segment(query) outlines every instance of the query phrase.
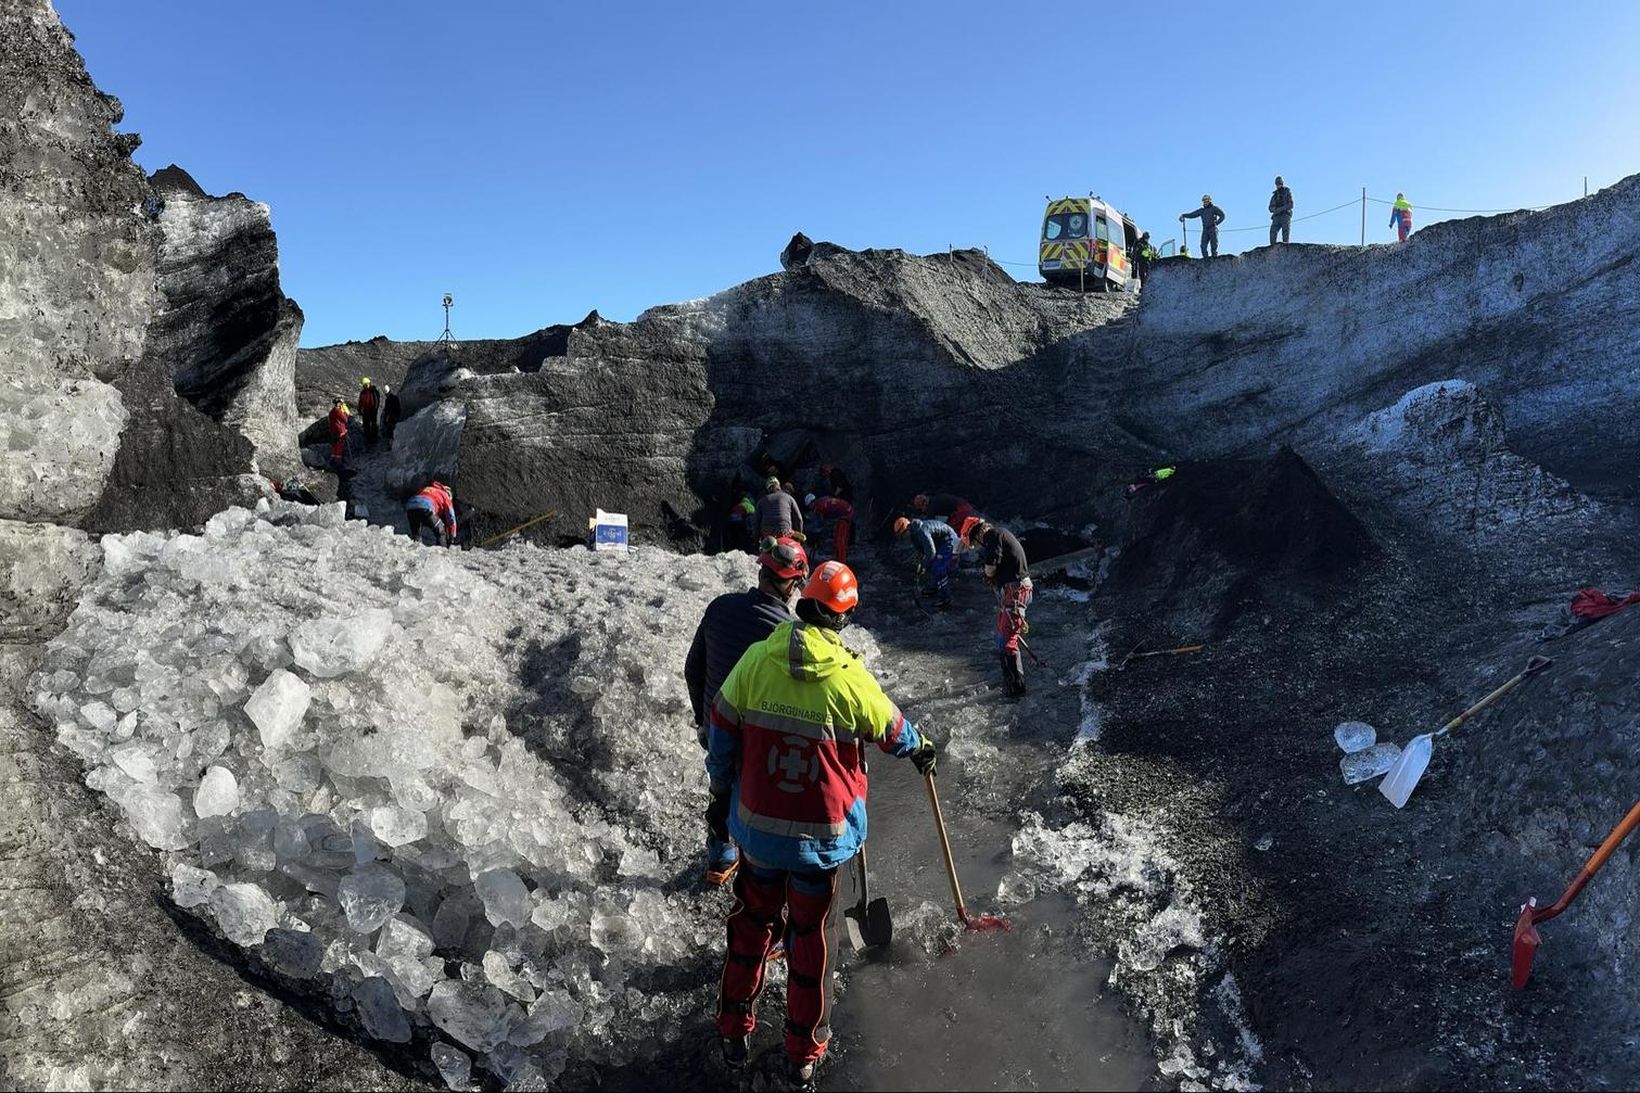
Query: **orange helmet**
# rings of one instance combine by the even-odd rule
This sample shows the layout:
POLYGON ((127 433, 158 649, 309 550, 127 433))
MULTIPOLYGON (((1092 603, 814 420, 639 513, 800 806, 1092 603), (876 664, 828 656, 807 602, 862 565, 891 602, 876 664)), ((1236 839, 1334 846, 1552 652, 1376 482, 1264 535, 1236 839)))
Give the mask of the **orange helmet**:
POLYGON ((898 535, 905 533, 909 526, 910 521, 906 517, 902 516, 894 520, 893 529, 893 534, 898 535))
POLYGON ((859 593, 857 580, 852 570, 844 563, 832 560, 826 562, 812 572, 801 594, 801 598, 815 601, 832 613, 841 615, 850 612, 858 605, 859 593))

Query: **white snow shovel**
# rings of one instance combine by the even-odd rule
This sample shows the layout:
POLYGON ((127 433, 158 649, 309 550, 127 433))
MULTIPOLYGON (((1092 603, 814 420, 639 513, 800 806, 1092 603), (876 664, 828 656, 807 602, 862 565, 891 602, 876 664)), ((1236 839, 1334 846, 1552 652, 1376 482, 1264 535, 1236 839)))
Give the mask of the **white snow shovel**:
POLYGON ((1477 703, 1432 733, 1418 735, 1411 740, 1379 786, 1381 793, 1398 809, 1404 806, 1424 773, 1431 758, 1433 738, 1448 733, 1493 703, 1528 677, 1537 674, 1552 664, 1552 659, 1541 656, 1532 656, 1523 671, 1510 679, 1477 703))

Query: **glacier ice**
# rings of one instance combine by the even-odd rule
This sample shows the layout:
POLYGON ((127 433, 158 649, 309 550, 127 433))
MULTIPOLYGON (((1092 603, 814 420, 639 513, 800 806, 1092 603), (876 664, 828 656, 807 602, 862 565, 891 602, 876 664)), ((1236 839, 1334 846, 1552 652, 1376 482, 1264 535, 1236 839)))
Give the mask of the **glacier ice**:
POLYGON ((225 767, 213 765, 205 772, 194 794, 194 811, 200 818, 229 815, 237 806, 240 799, 237 780, 232 772, 225 767))
POLYGON ((1376 744, 1376 731, 1374 727, 1366 723, 1358 721, 1345 721, 1335 727, 1335 740, 1340 749, 1347 754, 1353 754, 1376 744))
POLYGON ((621 1029, 685 1029, 683 1014, 709 1010, 709 986, 670 972, 639 991, 628 982, 636 967, 685 969, 717 958, 722 912, 712 894, 696 891, 706 784, 679 673, 697 619, 711 597, 754 584, 756 563, 742 555, 685 558, 639 547, 621 556, 517 544, 492 552, 436 551, 343 517, 341 506, 306 507, 274 501, 213 516, 203 535, 140 533, 102 537, 102 566, 29 686, 36 708, 85 766, 87 784, 115 802, 137 838, 161 854, 173 902, 210 922, 273 974, 322 986, 340 1014, 380 1041, 432 1040, 433 1060, 451 1088, 469 1088, 487 1075, 524 1086, 554 1082, 572 1059, 599 1066, 629 1064, 643 1047, 621 1029))
POLYGON ((291 672, 282 669, 273 672, 257 689, 243 707, 257 729, 263 746, 270 749, 282 747, 289 743, 305 717, 311 703, 311 689, 308 684, 291 672))

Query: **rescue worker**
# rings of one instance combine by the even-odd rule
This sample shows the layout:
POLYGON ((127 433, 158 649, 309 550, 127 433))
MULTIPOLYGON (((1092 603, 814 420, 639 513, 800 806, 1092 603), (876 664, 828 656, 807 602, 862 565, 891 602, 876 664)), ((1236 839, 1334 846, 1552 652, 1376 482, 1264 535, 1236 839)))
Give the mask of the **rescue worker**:
POLYGON ((1188 259, 1192 256, 1187 245, 1181 243, 1177 253, 1177 257, 1188 259))
POLYGON ((771 476, 764 482, 765 494, 756 504, 756 536, 758 541, 767 538, 779 538, 790 534, 795 530, 802 533, 803 519, 796 497, 784 490, 779 477, 771 476))
POLYGON ((426 528, 433 532, 439 546, 450 547, 459 531, 453 501, 453 490, 436 479, 406 502, 406 512, 410 536, 419 543, 423 542, 421 531, 426 528))
POLYGON ((1124 489, 1124 501, 1130 501, 1141 492, 1150 486, 1171 478, 1178 471, 1174 465, 1158 468, 1140 475, 1129 483, 1124 489))
POLYGON ((350 416, 347 406, 341 397, 337 396, 333 400, 333 404, 328 419, 333 442, 330 454, 330 461, 333 469, 341 470, 346 447, 346 441, 350 416))
POLYGON ((1137 277, 1142 281, 1158 256, 1157 252, 1151 242, 1149 231, 1143 231, 1135 245, 1132 257, 1132 263, 1137 277))
POLYGON ((830 524, 832 531, 832 556, 839 561, 846 562, 853 523, 854 509, 852 503, 838 495, 816 497, 810 495, 809 507, 816 515, 830 524))
POLYGON ((911 520, 903 516, 896 519, 893 527, 895 535, 910 534, 921 568, 929 575, 922 595, 937 594, 939 608, 951 607, 950 576, 954 562, 958 536, 956 531, 943 520, 931 518, 911 520))
POLYGON ((854 498, 852 483, 840 466, 827 463, 820 466, 820 472, 825 488, 816 492, 840 498, 852 505, 854 498))
POLYGON ((789 1080, 799 1088, 811 1088, 815 1066, 828 1049, 832 982, 836 946, 830 934, 839 870, 858 853, 867 836, 865 745, 872 742, 888 754, 911 759, 921 774, 935 774, 936 747, 907 720, 841 638, 860 600, 856 577, 846 564, 829 560, 810 574, 797 605, 798 621, 783 624, 745 653, 723 684, 710 713, 707 765, 712 799, 706 813, 707 828, 721 840, 735 839, 743 861, 733 879, 734 902, 727 926, 727 952, 720 983, 717 1025, 724 1061, 734 1069, 745 1065, 756 1020, 754 1008, 765 984, 765 960, 784 929, 787 966, 785 1048, 789 1080))
MULTIPOLYGON (((707 748, 707 715, 725 679, 749 647, 764 640, 779 624, 795 620, 791 606, 808 572, 808 560, 802 545, 789 538, 767 541, 759 556, 758 585, 749 591, 718 596, 708 606, 698 626, 683 669, 701 748, 707 748)), ((723 885, 738 866, 738 854, 733 843, 719 840, 709 831, 707 841, 707 881, 714 885, 723 885)))
POLYGON ((726 521, 725 548, 752 553, 756 545, 754 536, 756 517, 756 506, 749 494, 741 492, 737 501, 731 506, 726 521))
POLYGON ((390 448, 392 443, 397 425, 401 419, 401 405, 399 395, 391 388, 383 385, 382 390, 383 398, 381 416, 381 424, 382 434, 390 448))
POLYGON ((969 531, 969 542, 981 548, 981 562, 986 582, 996 590, 998 605, 996 624, 996 643, 1009 696, 1018 697, 1025 693, 1024 675, 1019 643, 1023 635, 1028 632, 1026 613, 1033 591, 1026 554, 1018 539, 1010 531, 980 520, 969 531))
MULTIPOLYGON (((1225 213, 1213 203, 1210 195, 1203 193, 1201 208, 1180 215, 1181 224, 1185 219, 1198 218, 1201 222, 1200 250, 1204 258, 1218 256, 1218 226, 1225 218, 1225 213)), ((1181 247, 1181 254, 1187 253, 1181 247)))
POLYGON ((379 403, 378 394, 369 377, 362 377, 358 400, 358 409, 363 422, 365 442, 367 446, 374 447, 378 437, 378 419, 379 403))
POLYGON ((948 493, 918 494, 913 498, 912 507, 915 512, 945 519, 948 524, 959 531, 966 520, 976 515, 976 510, 973 505, 964 499, 948 493))
POLYGON ((1290 243, 1290 228, 1294 206, 1292 191, 1285 184, 1281 176, 1276 176, 1274 182, 1275 188, 1268 205, 1271 216, 1270 237, 1270 244, 1275 245, 1279 233, 1281 243, 1290 243))
POLYGON ((1412 207, 1402 193, 1398 192, 1392 208, 1390 226, 1396 228, 1399 242, 1405 242, 1412 229, 1412 207))

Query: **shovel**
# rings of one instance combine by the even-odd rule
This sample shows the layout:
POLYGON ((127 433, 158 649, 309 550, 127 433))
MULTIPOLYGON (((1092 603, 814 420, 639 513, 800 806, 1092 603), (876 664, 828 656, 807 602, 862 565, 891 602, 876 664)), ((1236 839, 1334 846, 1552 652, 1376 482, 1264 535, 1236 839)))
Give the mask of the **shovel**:
POLYGON ((1201 651, 1206 647, 1202 644, 1194 644, 1163 650, 1141 652, 1143 645, 1141 644, 1121 660, 1118 665, 1118 670, 1123 670, 1132 660, 1169 656, 1192 654, 1201 651))
POLYGON ((956 872, 948 837, 932 774, 927 774, 925 778, 938 830, 958 918, 969 932, 1005 932, 1011 930, 1011 924, 1001 917, 993 915, 970 915, 966 909, 956 872))
POLYGON ((886 947, 892 942, 893 926, 886 898, 868 899, 868 873, 864 845, 856 856, 856 876, 859 893, 858 903, 844 910, 846 928, 852 945, 856 951, 886 947))
POLYGON ((1404 807, 1427 767, 1431 757, 1433 737, 1446 734, 1489 706, 1528 677, 1536 674, 1553 664, 1551 658, 1533 655, 1522 672, 1507 681, 1473 706, 1458 715, 1433 733, 1421 734, 1411 740, 1379 786, 1381 793, 1398 809, 1404 807))
POLYGON ((1512 985, 1517 991, 1524 988, 1530 976, 1533 962, 1540 939, 1537 924, 1550 920, 1564 911, 1625 838, 1640 825, 1640 802, 1636 802, 1621 822, 1615 827, 1558 900, 1548 908, 1538 909, 1535 897, 1530 897, 1522 907, 1514 930, 1512 960, 1512 985))

